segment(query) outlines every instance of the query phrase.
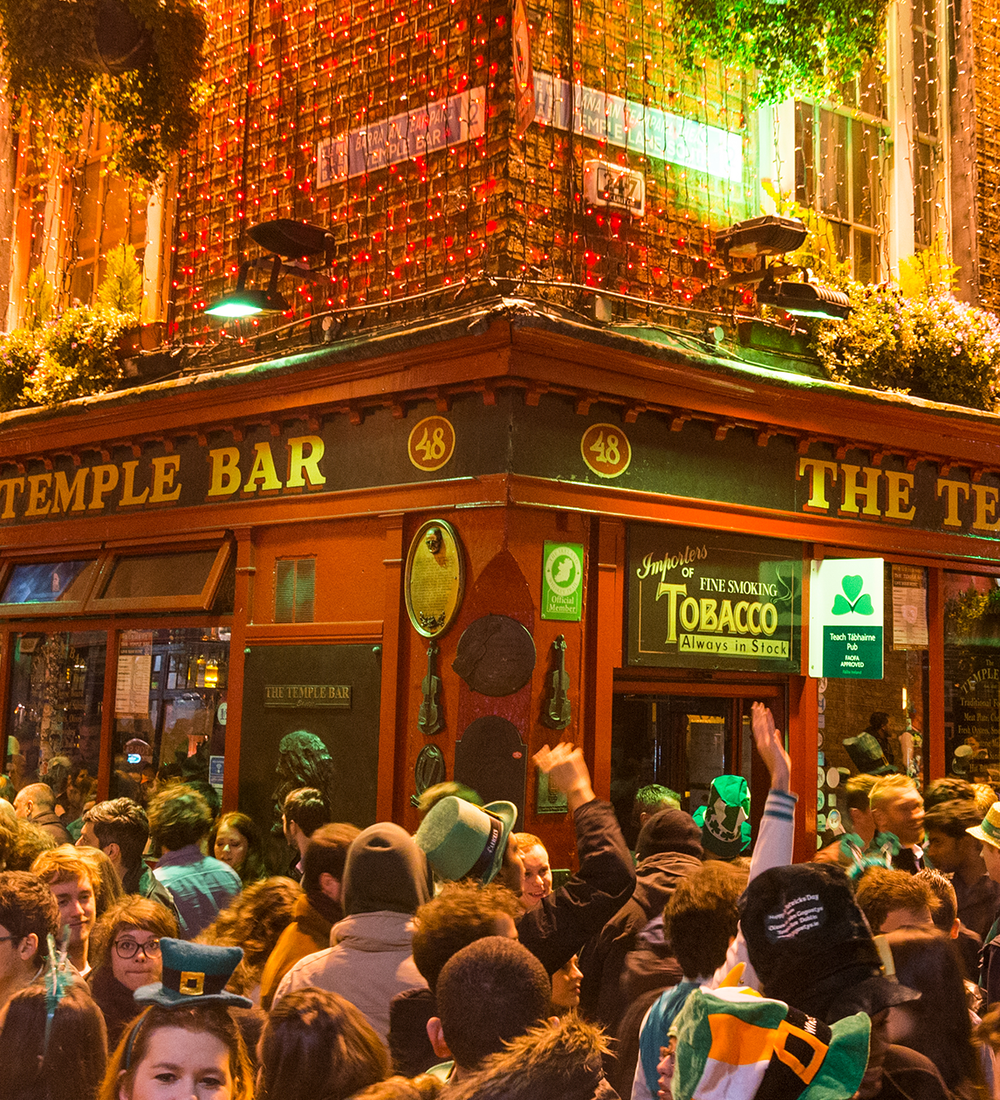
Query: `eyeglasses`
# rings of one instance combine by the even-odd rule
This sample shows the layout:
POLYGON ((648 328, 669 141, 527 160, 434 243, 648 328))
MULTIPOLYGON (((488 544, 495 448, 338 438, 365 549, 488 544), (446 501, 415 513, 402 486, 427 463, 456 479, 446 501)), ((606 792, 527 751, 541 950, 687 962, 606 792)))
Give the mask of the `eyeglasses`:
POLYGON ((161 944, 160 939, 154 938, 142 943, 130 938, 115 941, 114 948, 119 957, 123 959, 132 959, 141 949, 145 958, 159 957, 161 953, 161 944))
POLYGON ((11 941, 19 941, 24 938, 23 936, 11 935, 0 937, 0 943, 11 941))

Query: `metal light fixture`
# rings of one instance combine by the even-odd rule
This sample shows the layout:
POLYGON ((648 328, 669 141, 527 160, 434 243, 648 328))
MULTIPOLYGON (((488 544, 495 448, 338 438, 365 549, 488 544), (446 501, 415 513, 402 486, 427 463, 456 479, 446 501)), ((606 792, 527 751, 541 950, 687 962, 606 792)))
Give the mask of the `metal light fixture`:
POLYGON ((735 224, 717 235, 715 246, 729 272, 732 259, 752 260, 760 258, 762 263, 757 270, 746 273, 730 274, 719 286, 756 285, 757 304, 776 307, 794 316, 839 319, 846 319, 851 309, 847 294, 810 282, 805 269, 785 264, 767 264, 766 257, 780 256, 801 246, 809 234, 802 220, 775 216, 766 216, 735 224), (802 271, 806 278, 801 283, 777 278, 802 271))
POLYGON ((851 309, 848 297, 845 293, 810 282, 775 281, 770 270, 757 289, 757 300, 759 304, 773 306, 795 316, 834 319, 846 319, 851 309))
POLYGON ((751 259, 763 256, 780 255, 797 249, 805 240, 808 232, 802 220, 770 215, 737 223, 716 235, 715 246, 728 270, 730 258, 751 259))
POLYGON ((283 273, 297 274, 312 273, 323 268, 311 268, 307 262, 308 257, 329 251, 333 242, 333 236, 321 227, 291 219, 276 219, 247 228, 247 236, 272 256, 243 261, 240 265, 236 290, 213 302, 204 310, 205 314, 226 319, 238 319, 253 316, 263 312, 285 312, 291 308, 288 302, 277 290, 278 277, 283 273), (269 268, 270 274, 267 290, 245 287, 250 268, 269 268))
POLYGON ((228 319, 239 319, 257 315, 263 312, 284 312, 290 308, 289 303, 277 290, 277 279, 282 267, 280 257, 275 256, 272 262, 262 259, 254 261, 244 261, 240 266, 236 290, 211 303, 204 311, 206 315, 228 319), (270 266, 271 274, 267 290, 256 288, 247 289, 245 285, 248 272, 250 267, 270 266))

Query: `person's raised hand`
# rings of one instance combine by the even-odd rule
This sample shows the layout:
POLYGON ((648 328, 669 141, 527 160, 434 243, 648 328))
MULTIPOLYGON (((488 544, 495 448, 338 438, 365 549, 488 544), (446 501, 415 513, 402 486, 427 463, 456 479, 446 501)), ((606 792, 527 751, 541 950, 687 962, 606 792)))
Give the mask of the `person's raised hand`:
POLYGON ((780 730, 776 729, 772 712, 763 703, 754 702, 751 707, 752 731, 757 748, 768 769, 771 781, 771 789, 786 791, 790 791, 790 758, 784 747, 783 739, 780 730))
POLYGON ((571 743, 561 742, 551 749, 547 744, 534 755, 533 760, 540 771, 547 775, 550 789, 554 789, 566 795, 569 809, 572 812, 596 797, 592 788, 589 770, 584 759, 582 751, 571 743))

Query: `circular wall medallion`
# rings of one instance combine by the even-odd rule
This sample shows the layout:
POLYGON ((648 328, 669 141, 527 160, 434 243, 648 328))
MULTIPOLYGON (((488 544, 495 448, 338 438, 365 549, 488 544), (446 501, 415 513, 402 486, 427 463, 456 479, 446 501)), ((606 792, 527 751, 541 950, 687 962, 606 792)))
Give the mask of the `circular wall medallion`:
POLYGON ((599 477, 611 479, 619 476, 625 472, 630 464, 632 455, 630 443, 625 433, 619 426, 603 423, 597 423, 588 427, 581 438, 581 453, 584 461, 588 468, 599 477))
POLYGON ((473 690, 485 695, 496 697, 509 695, 519 690, 530 680, 536 661, 535 647, 531 635, 521 623, 505 615, 488 615, 475 620, 462 634, 452 668, 473 690))
POLYGON ((446 521, 434 519, 426 522, 419 528, 410 544, 405 570, 405 600, 408 615, 414 628, 424 637, 433 637, 443 632, 450 624, 459 610, 464 592, 464 559, 458 535, 446 521))
POLYGON ((408 440, 408 453, 411 463, 420 470, 431 472, 438 470, 448 462, 454 453, 456 438, 453 425, 447 418, 436 415, 420 420, 410 433, 408 440))

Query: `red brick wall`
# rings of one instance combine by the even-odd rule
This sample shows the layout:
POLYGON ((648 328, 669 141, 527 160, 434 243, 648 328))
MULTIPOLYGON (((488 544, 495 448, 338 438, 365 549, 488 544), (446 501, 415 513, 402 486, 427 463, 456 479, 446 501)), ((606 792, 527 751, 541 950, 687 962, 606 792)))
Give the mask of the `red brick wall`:
MULTIPOLYGON (((509 7, 506 3, 470 4, 471 0, 302 4, 254 0, 252 52, 247 56, 247 0, 233 4, 209 3, 212 94, 197 141, 180 161, 176 231, 176 318, 190 339, 211 330, 199 313, 204 303, 234 287, 240 254, 260 254, 243 235, 244 225, 279 217, 302 218, 329 228, 335 239, 331 280, 308 285, 286 277, 280 286, 299 317, 319 308, 358 306, 491 275, 585 284, 697 308, 714 304, 709 232, 756 211, 741 181, 724 186, 696 171, 602 140, 533 122, 522 139, 514 136, 509 7), (347 130, 355 131, 463 90, 485 88, 485 133, 479 138, 317 188, 316 141, 347 130), (641 218, 588 208, 582 197, 583 162, 593 157, 626 164, 646 175, 646 215, 641 218)), ((750 162, 742 79, 717 71, 681 79, 669 55, 664 8, 604 0, 588 6, 568 0, 535 0, 528 6, 536 71, 742 135, 744 161, 750 162)))

